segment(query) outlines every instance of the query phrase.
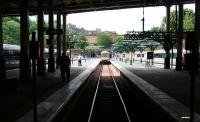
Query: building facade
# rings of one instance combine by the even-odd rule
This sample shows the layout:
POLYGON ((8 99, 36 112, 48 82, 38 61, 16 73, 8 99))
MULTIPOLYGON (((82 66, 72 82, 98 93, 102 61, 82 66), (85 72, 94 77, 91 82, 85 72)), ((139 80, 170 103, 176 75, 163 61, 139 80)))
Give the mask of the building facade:
MULTIPOLYGON (((88 34, 85 36, 87 40, 87 41, 89 44, 90 45, 96 45, 97 43, 97 32, 96 34, 92 33, 93 34, 88 34)), ((105 33, 107 33, 109 35, 113 42, 115 41, 118 36, 119 35, 115 32, 106 31, 105 33)))

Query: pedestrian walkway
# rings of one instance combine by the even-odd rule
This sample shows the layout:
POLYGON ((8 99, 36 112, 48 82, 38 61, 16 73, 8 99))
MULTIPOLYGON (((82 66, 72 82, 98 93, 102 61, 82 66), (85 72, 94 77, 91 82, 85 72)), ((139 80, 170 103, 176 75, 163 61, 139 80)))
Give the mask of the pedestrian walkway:
POLYGON ((71 62, 71 67, 86 67, 90 64, 96 61, 96 60, 100 60, 96 58, 87 58, 89 59, 84 60, 86 59, 82 59, 81 64, 83 65, 81 66, 78 65, 78 60, 72 61, 71 62))
MULTIPOLYGON (((164 94, 168 95, 173 99, 175 99, 181 103, 188 108, 189 108, 190 100, 190 87, 191 79, 190 75, 188 71, 177 71, 174 69, 165 69, 163 68, 164 66, 154 64, 154 66, 148 67, 145 66, 145 63, 135 62, 131 65, 126 63, 114 60, 113 62, 114 62, 131 72, 131 73, 137 75, 134 77, 139 77, 135 79, 142 79, 141 83, 138 83, 139 85, 144 84, 142 85, 146 84, 145 86, 149 86, 146 83, 153 85, 154 87, 162 92, 164 92, 164 94), (142 82, 144 81, 145 82, 147 82, 143 84, 142 82)), ((200 96, 199 98, 200 90, 200 74, 196 75, 195 94, 195 111, 199 113, 200 113, 200 96)), ((185 114, 185 115, 189 116, 186 113, 189 113, 189 109, 185 109, 185 114)), ((153 91, 154 88, 151 87, 151 91, 149 92, 153 91)), ((166 97, 163 96, 167 102, 167 97, 166 97)), ((173 106, 175 108, 179 106, 173 106)), ((179 113, 180 115, 180 111, 179 109, 179 113)))
MULTIPOLYGON (((7 121, 14 121, 18 118, 22 116, 31 109, 32 109, 32 84, 31 86, 32 81, 28 81, 27 83, 23 85, 25 87, 18 88, 19 82, 19 80, 15 79, 9 79, 11 80, 7 80, 7 84, 5 89, 1 90, 0 96, 2 100, 0 103, 1 109, 0 117, 0 121, 6 122, 7 121)), ((68 84, 67 82, 62 82, 60 71, 60 69, 56 69, 56 71, 52 73, 48 72, 46 72, 44 76, 38 76, 37 79, 37 87, 38 103, 42 102, 55 92, 64 86, 68 84)), ((89 67, 87 66, 91 66, 94 63, 99 61, 97 60, 85 60, 87 61, 82 61, 82 66, 78 66, 76 61, 75 60, 71 66, 71 70, 70 74, 71 74, 70 78, 70 82, 82 73, 89 67)), ((13 70, 15 71, 9 71, 12 72, 11 75, 18 74, 18 70, 13 70)))

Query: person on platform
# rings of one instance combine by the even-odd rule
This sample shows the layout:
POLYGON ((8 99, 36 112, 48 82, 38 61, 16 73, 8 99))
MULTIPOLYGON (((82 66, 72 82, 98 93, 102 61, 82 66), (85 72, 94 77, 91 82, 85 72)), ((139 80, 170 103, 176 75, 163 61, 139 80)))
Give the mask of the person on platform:
POLYGON ((82 66, 81 62, 82 58, 81 60, 81 55, 78 55, 78 66, 82 66))
POLYGON ((69 54, 63 53, 62 52, 61 61, 61 67, 60 65, 61 76, 64 83, 65 81, 65 74, 66 76, 67 81, 71 80, 70 79, 70 66, 71 62, 70 64, 70 59, 68 55, 69 54))

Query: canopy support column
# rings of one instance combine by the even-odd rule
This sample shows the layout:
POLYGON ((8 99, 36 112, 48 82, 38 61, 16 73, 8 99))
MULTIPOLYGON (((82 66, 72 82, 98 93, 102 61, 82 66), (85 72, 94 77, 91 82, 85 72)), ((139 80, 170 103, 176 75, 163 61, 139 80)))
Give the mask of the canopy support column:
POLYGON ((53 0, 49 0, 49 9, 50 7, 49 14, 49 43, 48 41, 49 45, 49 52, 48 67, 48 71, 51 72, 55 72, 55 65, 54 50, 54 15, 53 8, 54 10, 53 5, 53 0))
POLYGON ((164 65, 165 70, 166 69, 170 69, 170 51, 169 53, 170 49, 168 45, 170 44, 171 38, 170 36, 169 38, 170 24, 170 6, 167 2, 166 11, 167 16, 166 19, 167 17, 166 26, 166 31, 168 34, 167 35, 169 40, 168 40, 163 43, 167 43, 164 45, 167 45, 167 48, 165 48, 166 54, 164 65))
MULTIPOLYGON (((57 34, 57 55, 56 64, 56 68, 59 68, 60 66, 61 52, 61 35, 59 34, 57 34)), ((57 15, 57 29, 61 29, 61 16, 60 11, 57 15)))
POLYGON ((43 16, 44 18, 43 5, 43 0, 39 0, 37 1, 38 3, 38 40, 40 43, 40 48, 39 46, 40 50, 39 49, 40 53, 40 56, 37 63, 37 71, 38 75, 44 75, 45 73, 45 68, 46 64, 44 56, 44 20, 43 16))
POLYGON ((21 37, 20 46, 21 47, 20 54, 20 79, 22 83, 27 82, 30 78, 30 69, 29 52, 29 17, 28 4, 28 0, 21 0, 20 7, 20 39, 21 37))
POLYGON ((0 75, 1 73, 0 77, 0 81, 4 81, 5 79, 5 63, 3 49, 3 35, 2 28, 3 30, 2 25, 2 17, 1 8, 1 4, 0 7, 0 66, 1 64, 0 71, 0 75))
POLYGON ((66 26, 66 13, 63 13, 63 38, 62 49, 64 53, 67 51, 67 42, 66 44, 67 40, 66 41, 67 37, 66 39, 67 36, 66 29, 67 31, 66 26))
POLYGON ((179 11, 178 15, 179 13, 178 17, 179 15, 178 24, 179 22, 178 27, 178 32, 177 37, 178 35, 177 39, 178 43, 177 53, 176 64, 176 70, 181 71, 182 69, 182 46, 183 32, 183 4, 181 3, 179 3, 179 11))
POLYGON ((195 103, 196 105, 195 100, 195 95, 196 97, 195 93, 196 89, 195 91, 195 83, 196 75, 199 71, 199 52, 200 54, 199 50, 200 36, 199 37, 200 29, 200 2, 199 0, 195 0, 195 39, 191 41, 195 41, 192 44, 192 49, 191 51, 192 55, 191 62, 192 62, 190 70, 191 82, 190 87, 191 85, 190 94, 190 122, 194 122, 194 113, 195 103))

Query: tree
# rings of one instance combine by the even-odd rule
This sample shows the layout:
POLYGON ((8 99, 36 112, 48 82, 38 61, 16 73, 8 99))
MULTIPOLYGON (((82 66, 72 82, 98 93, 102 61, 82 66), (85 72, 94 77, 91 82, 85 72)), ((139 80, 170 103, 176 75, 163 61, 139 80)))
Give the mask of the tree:
POLYGON ((10 21, 3 22, 3 37, 4 43, 15 44, 19 44, 20 40, 20 24, 17 22, 13 20, 8 20, 10 21))
POLYGON ((153 32, 164 32, 164 28, 160 27, 153 27, 153 29, 152 27, 150 31, 153 32))
POLYGON ((194 30, 195 17, 195 13, 190 9, 185 9, 184 12, 183 28, 186 30, 194 30))
POLYGON ((113 51, 117 53, 121 53, 126 52, 127 53, 131 51, 130 49, 132 48, 127 48, 128 44, 128 43, 124 41, 120 41, 118 42, 117 42, 114 44, 113 51))
POLYGON ((84 50, 88 45, 85 35, 81 34, 79 36, 78 34, 77 42, 76 40, 75 47, 78 49, 84 50))
POLYGON ((29 21, 29 36, 32 32, 36 32, 37 30, 37 23, 34 21, 29 21))
MULTIPOLYGON (((4 17, 3 20, 3 37, 4 43, 15 44, 19 44, 20 42, 20 18, 18 17, 4 17)), ((37 23, 34 21, 29 21, 29 36, 32 32, 36 32, 37 30, 37 23)))
POLYGON ((119 42, 124 40, 125 39, 121 36, 119 36, 116 38, 116 42, 119 42))
MULTIPOLYGON (((183 12, 183 29, 186 30, 193 30, 194 28, 195 15, 193 11, 190 9, 184 9, 183 12)), ((170 30, 172 31, 176 31, 176 12, 174 9, 170 14, 170 30)), ((166 17, 164 17, 162 21, 161 28, 166 28, 166 17)), ((178 21, 178 18, 177 19, 178 21)))
POLYGON ((112 44, 112 40, 110 36, 106 33, 105 32, 101 32, 97 34, 97 44, 104 47, 105 48, 110 48, 112 44))
MULTIPOLYGON (((193 11, 190 9, 184 9, 183 12, 183 29, 186 30, 194 30, 195 15, 193 11)), ((170 14, 170 30, 172 31, 176 31, 176 12, 174 9, 170 14)), ((161 32, 165 31, 166 25, 166 17, 163 17, 161 24, 161 26, 159 27, 155 27, 151 28, 151 30, 149 31, 156 32, 161 32)), ((178 16, 177 19, 178 21, 178 16)))
POLYGON ((4 17, 3 20, 3 22, 11 21, 11 20, 16 22, 19 23, 20 23, 20 18, 18 17, 4 17))

